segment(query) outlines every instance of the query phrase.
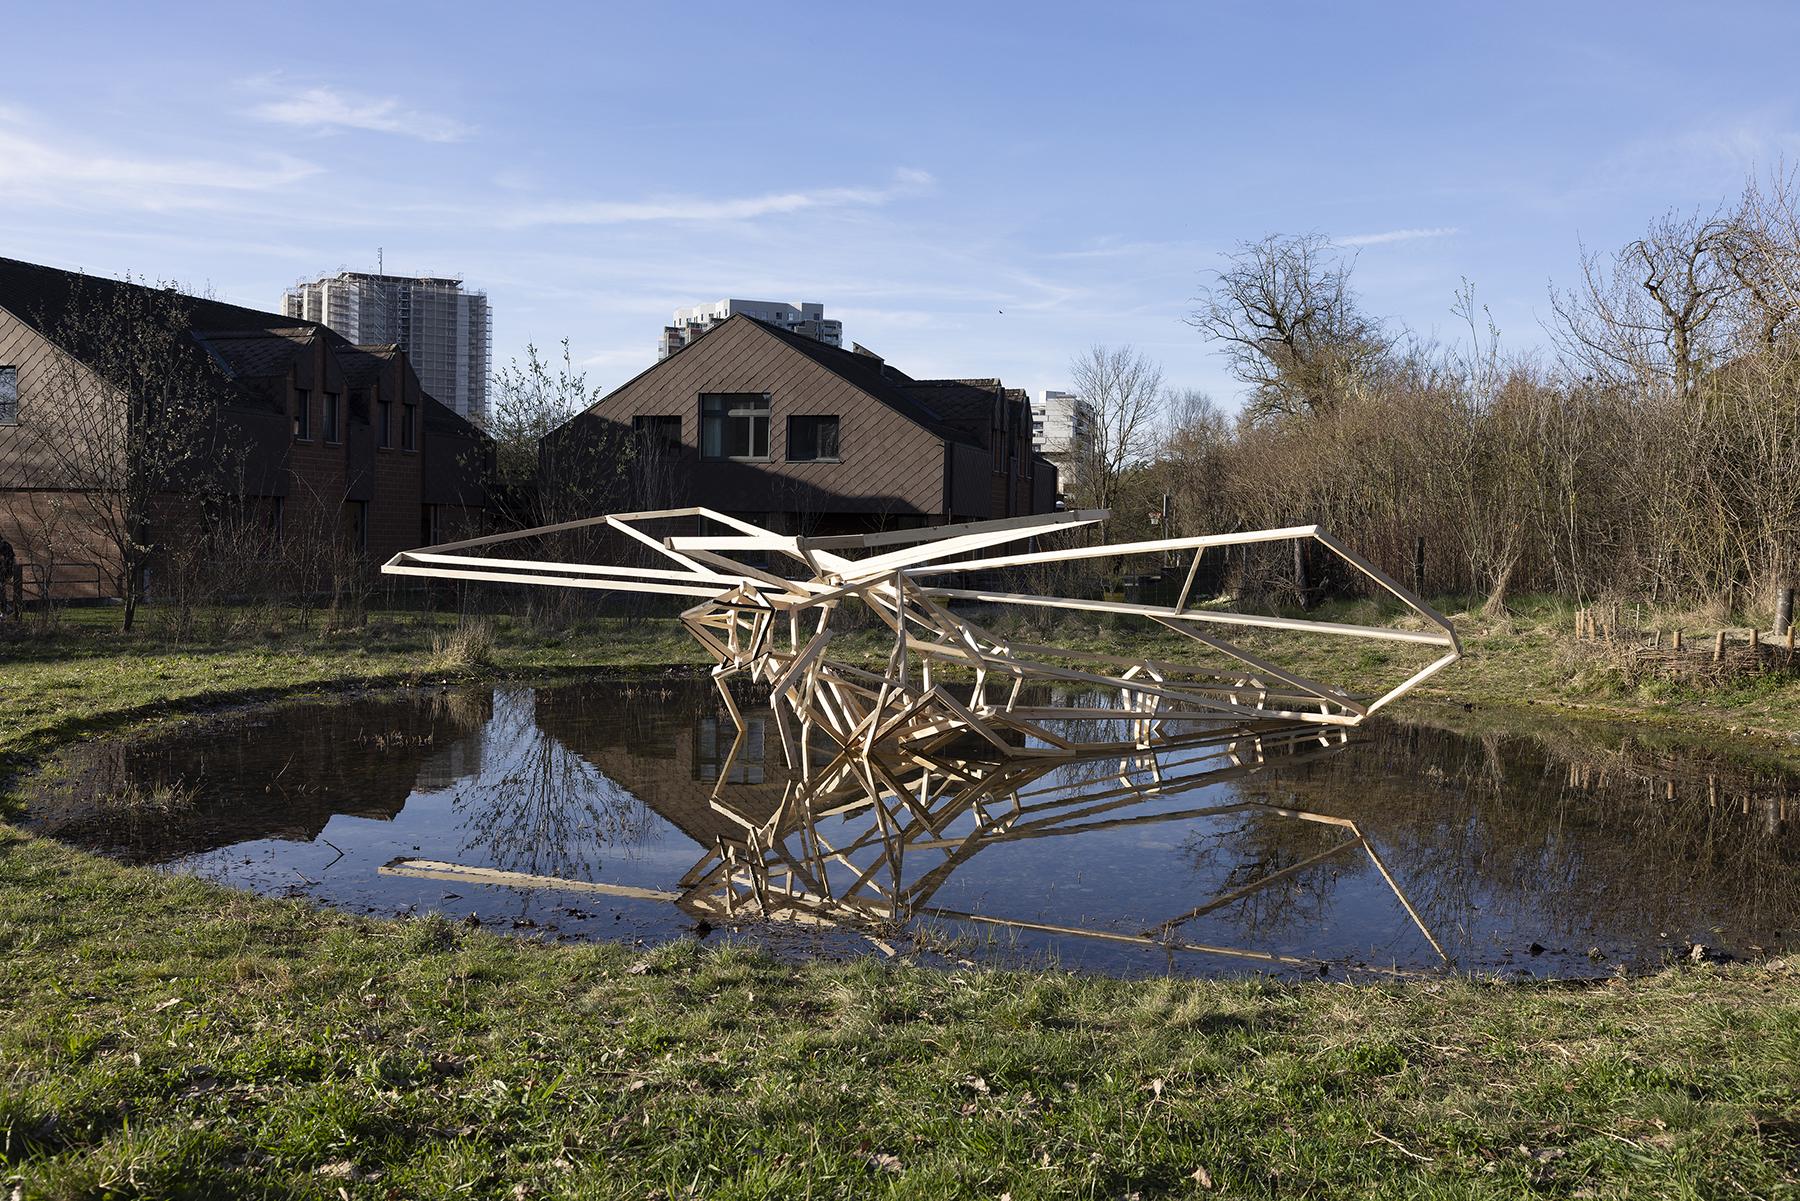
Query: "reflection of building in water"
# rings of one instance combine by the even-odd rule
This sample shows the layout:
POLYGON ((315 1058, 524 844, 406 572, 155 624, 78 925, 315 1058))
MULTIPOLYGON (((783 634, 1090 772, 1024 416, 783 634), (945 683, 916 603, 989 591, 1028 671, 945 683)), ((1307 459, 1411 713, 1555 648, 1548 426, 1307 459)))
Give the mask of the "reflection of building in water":
POLYGON ((259 720, 211 723, 152 743, 98 743, 56 787, 32 806, 45 833, 104 850, 133 862, 160 863, 254 839, 315 840, 335 815, 390 820, 399 814, 443 742, 472 742, 491 706, 485 689, 464 694, 440 693, 417 705, 377 701, 276 707, 259 720), (121 795, 141 795, 172 786, 194 804, 140 811, 106 803, 121 795))
POLYGON ((694 726, 694 779, 706 782, 719 781, 721 770, 729 757, 730 767, 724 782, 732 784, 762 784, 765 779, 766 743, 766 717, 746 716, 743 742, 738 743, 738 730, 724 714, 697 717, 694 726))
POLYGON ((420 765, 416 781, 417 790, 428 792, 442 791, 465 779, 479 776, 482 764, 482 742, 479 736, 457 739, 450 745, 426 756, 420 765))
POLYGON ((488 689, 462 688, 444 692, 433 698, 432 705, 445 719, 443 732, 434 739, 435 749, 420 763, 415 789, 422 792, 442 791, 465 779, 478 776, 483 767, 483 749, 487 734, 486 728, 493 716, 495 694, 488 689))
MULTIPOLYGON (((596 713, 592 694, 582 690, 547 690, 538 694, 537 724, 609 779, 623 787, 701 847, 711 847, 721 838, 741 838, 745 826, 712 804, 707 789, 695 781, 715 781, 732 746, 733 726, 719 711, 717 694, 704 682, 687 686, 657 689, 654 697, 635 699, 628 696, 614 709, 596 713)), ((765 819, 780 802, 788 775, 785 768, 769 761, 765 737, 760 735, 734 759, 729 776, 734 807, 765 819)), ((748 719, 760 725, 763 717, 748 719)))

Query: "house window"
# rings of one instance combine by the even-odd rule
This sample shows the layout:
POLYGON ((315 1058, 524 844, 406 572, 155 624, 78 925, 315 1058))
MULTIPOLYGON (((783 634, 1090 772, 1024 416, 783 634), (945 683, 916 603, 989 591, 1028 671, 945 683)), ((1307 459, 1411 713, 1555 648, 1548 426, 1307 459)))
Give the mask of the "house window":
POLYGON ((769 420, 770 400, 768 394, 702 394, 702 454, 704 458, 758 461, 767 461, 769 454, 769 420))
POLYGON ((401 446, 403 450, 411 451, 416 449, 416 437, 415 426, 417 406, 411 403, 403 403, 402 408, 401 433, 401 446))
POLYGON ((339 394, 334 392, 324 392, 323 397, 323 410, 322 419, 324 441, 334 444, 340 442, 339 421, 339 394))
POLYGON ((376 445, 381 448, 387 448, 391 446, 390 423, 391 402, 385 399, 378 399, 376 407, 376 445))
POLYGON ((18 372, 16 366, 0 366, 0 425, 16 425, 18 420, 18 372))
POLYGON ((632 421, 634 435, 641 450, 671 453, 679 450, 682 444, 681 433, 681 418, 677 415, 646 415, 634 417, 632 421))
POLYGON ((807 415, 789 417, 787 459, 794 462, 826 461, 834 462, 839 460, 839 438, 840 418, 835 415, 807 415))
POLYGON ((310 416, 310 392, 306 389, 296 389, 293 416, 294 439, 299 440, 311 440, 310 416))

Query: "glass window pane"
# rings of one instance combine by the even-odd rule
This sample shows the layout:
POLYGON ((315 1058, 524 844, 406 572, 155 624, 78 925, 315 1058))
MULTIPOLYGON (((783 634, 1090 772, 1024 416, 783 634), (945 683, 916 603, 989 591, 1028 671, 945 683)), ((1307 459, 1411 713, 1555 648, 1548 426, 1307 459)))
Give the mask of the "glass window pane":
POLYGON ((759 394, 713 394, 702 396, 702 454, 706 458, 762 459, 769 457, 769 397, 759 394))

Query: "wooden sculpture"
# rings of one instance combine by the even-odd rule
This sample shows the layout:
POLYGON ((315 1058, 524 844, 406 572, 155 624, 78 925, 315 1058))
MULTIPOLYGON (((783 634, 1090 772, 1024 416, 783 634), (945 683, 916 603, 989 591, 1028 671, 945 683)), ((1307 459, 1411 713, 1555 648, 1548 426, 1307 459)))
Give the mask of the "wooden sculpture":
MULTIPOLYGON (((723 770, 712 803, 743 826, 743 839, 719 844, 683 879, 682 908, 717 923, 754 915, 849 922, 901 920, 930 909, 929 898, 950 870, 993 841, 1077 831, 1106 813, 1254 770, 1276 757, 1335 749, 1351 728, 1458 659, 1461 648, 1449 620, 1316 526, 1083 546, 1061 536, 1104 520, 1100 510, 879 533, 816 537, 781 535, 711 509, 689 508, 599 517, 400 553, 382 568, 389 574, 697 598, 680 618, 710 655, 720 696, 742 735, 746 724, 730 686, 739 677, 765 687, 793 782, 774 816, 758 822, 733 813, 723 770), (1406 627, 1338 623, 1219 609, 1193 595, 1203 556, 1241 547, 1295 541, 1317 543, 1399 602, 1412 618, 1406 627), (970 605, 1028 607, 1142 618, 1181 636, 1194 651, 1182 660, 1055 647, 1002 636, 968 616, 970 605), (1374 640, 1418 647, 1429 659, 1385 690, 1361 691, 1317 680, 1228 639, 1265 632, 1374 640), (1167 606, 1045 593, 1040 574, 1065 563, 1190 555, 1179 595, 1167 606), (496 544, 608 532, 662 561, 656 566, 490 557, 496 544), (854 663, 831 654, 834 614, 860 604, 891 632, 884 662, 854 663), (1072 765, 1106 763, 1099 787, 1070 783, 1072 765), (1003 578, 1024 571, 1040 576, 1039 591, 1008 590, 1003 578), (1066 544, 995 555, 994 549, 1031 539, 1066 544), (848 818, 862 823, 830 842, 820 826, 848 818), (667 526, 703 524, 729 533, 667 533, 667 526), (1082 721, 1100 724, 1102 738, 1070 729, 1082 721), (1075 693, 1060 704, 1045 685, 1075 693)), ((1237 801, 1197 807, 1187 817, 1260 808, 1274 815, 1343 826, 1352 837, 1307 863, 1355 846, 1365 850, 1434 949, 1443 953, 1360 830, 1347 819, 1237 801)), ((1169 941, 1177 925, 1247 892, 1239 889, 1138 938, 1169 941)), ((1196 945, 1191 949, 1282 961, 1264 952, 1196 945)))

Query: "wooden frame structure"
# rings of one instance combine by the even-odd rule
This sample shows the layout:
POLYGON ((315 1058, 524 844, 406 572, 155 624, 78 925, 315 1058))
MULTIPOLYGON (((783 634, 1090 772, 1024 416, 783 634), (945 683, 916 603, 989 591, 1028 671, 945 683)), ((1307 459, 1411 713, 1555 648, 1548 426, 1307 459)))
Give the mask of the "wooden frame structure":
MULTIPOLYGON (((853 923, 892 922, 921 912, 975 922, 993 919, 932 909, 928 900, 951 870, 988 844, 1123 822, 1169 820, 1168 814, 1102 817, 1115 810, 1259 769, 1272 758, 1337 749, 1348 730, 1460 658, 1460 644, 1448 619, 1316 526, 1117 544, 1074 545, 994 555, 995 548, 1091 527, 1108 515, 1096 510, 862 535, 811 537, 780 535, 715 510, 686 508, 598 517, 403 552, 382 568, 389 574, 697 598, 680 618, 716 663, 711 673, 742 740, 746 725, 730 684, 740 677, 765 687, 788 766, 797 776, 774 815, 758 823, 734 811, 728 797, 729 758, 711 803, 745 830, 741 840, 722 840, 683 879, 678 904, 707 921, 734 921, 752 915, 853 923), (1236 546, 1312 541, 1362 573, 1418 619, 1408 628, 1326 622, 1215 609, 1192 596, 1203 555, 1236 546), (1069 610, 1145 618, 1187 638, 1212 661, 1185 662, 1040 645, 1002 636, 949 607, 956 602, 1069 610), (1302 633, 1416 645, 1434 657, 1383 692, 1368 694, 1316 680, 1224 637, 1235 631, 1302 633), (1008 571, 1052 572, 1063 563, 1191 553, 1182 590, 1171 606, 1009 590, 995 581, 1008 571), (477 550, 585 531, 613 534, 662 561, 658 566, 493 557, 477 550), (892 632, 892 643, 880 670, 832 657, 833 615, 856 601, 892 632), (1077 704, 1046 704, 1041 685, 1079 689, 1077 704), (1070 784, 1072 769, 1098 765, 1105 788, 1070 784), (852 817, 862 824, 834 842, 821 835, 821 825, 852 817), (722 528, 730 533, 657 533, 671 523, 722 528), (1101 739, 1071 733, 1070 725, 1085 721, 1105 727, 1101 739), (805 573, 783 576, 762 564, 773 559, 805 573)), ((1367 840, 1350 820, 1236 800, 1173 816, 1205 816, 1250 810, 1344 828, 1348 841, 1279 875, 1353 847, 1365 850, 1434 949, 1443 952, 1367 840)), ((1174 944, 1178 925, 1275 881, 1271 876, 1140 936, 1062 929, 1062 933, 1174 944)), ((1186 949, 1289 963, 1262 951, 1183 944, 1186 949)))

